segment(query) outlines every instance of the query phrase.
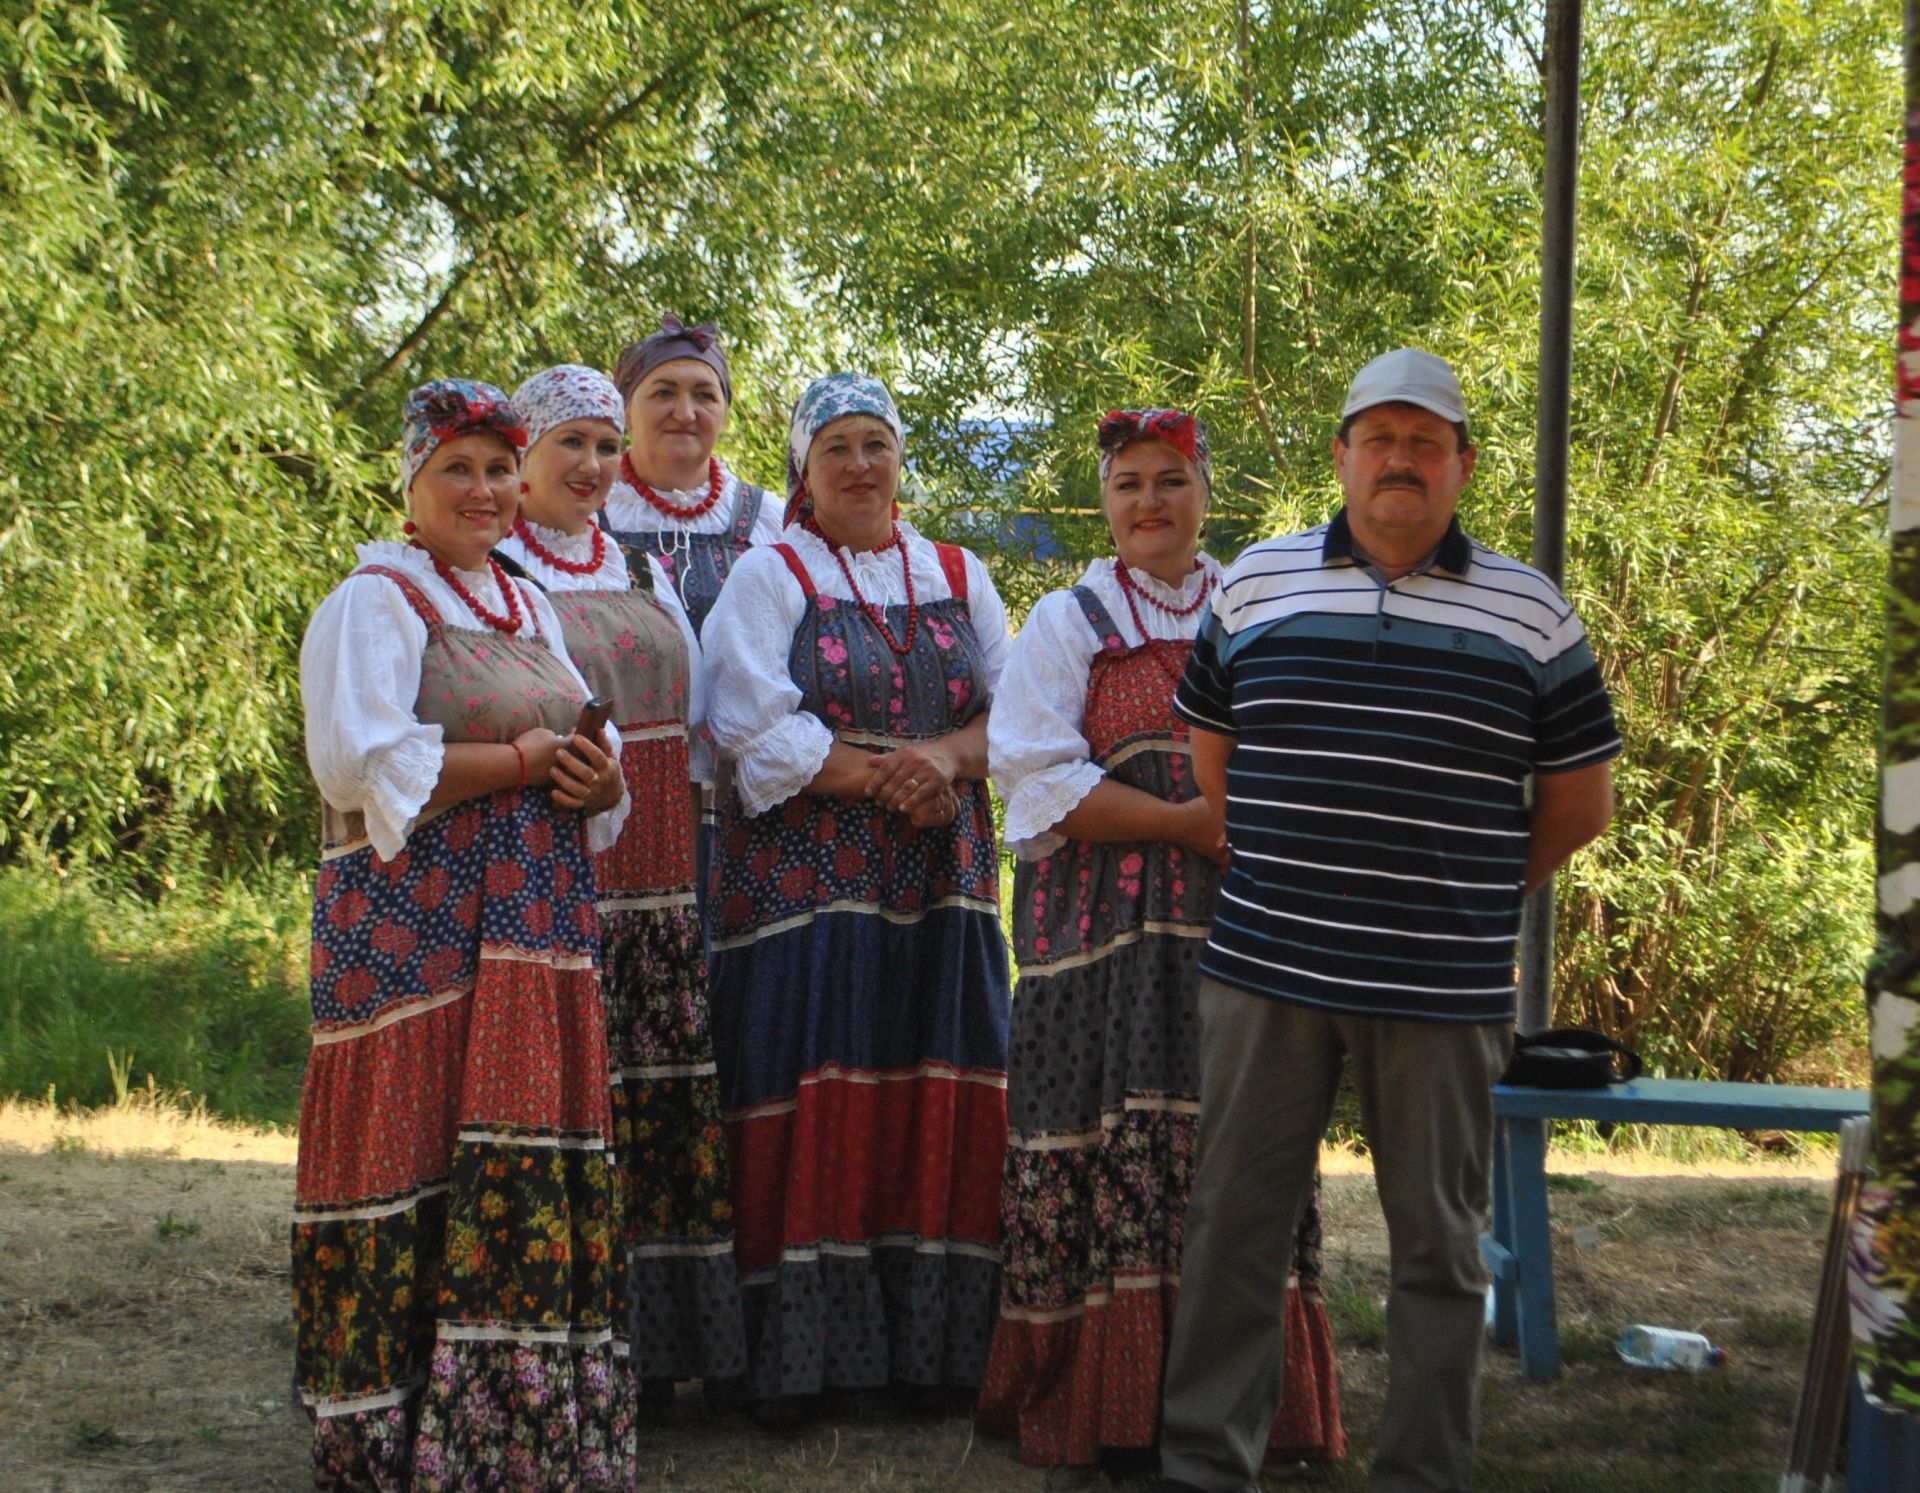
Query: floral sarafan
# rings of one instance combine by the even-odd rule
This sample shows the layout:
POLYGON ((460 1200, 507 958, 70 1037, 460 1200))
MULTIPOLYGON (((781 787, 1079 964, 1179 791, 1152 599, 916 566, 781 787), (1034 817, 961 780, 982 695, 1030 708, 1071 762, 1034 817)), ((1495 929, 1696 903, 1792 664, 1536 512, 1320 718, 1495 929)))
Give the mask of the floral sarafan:
MULTIPOLYGON (((504 1466, 519 1485, 622 1489, 634 1480, 634 1393, 616 1168, 611 1159, 608 1024, 595 965, 600 935, 585 821, 538 788, 511 787, 416 821, 398 853, 383 858, 351 816, 335 813, 313 907, 313 1049, 303 1092, 292 1253, 298 1391, 317 1419, 312 1463, 322 1485, 455 1489, 488 1484, 504 1466)), ((454 740, 507 740, 531 724, 568 727, 583 701, 581 688, 544 642, 450 627, 405 576, 378 571, 400 585, 428 630, 414 715, 454 740)))
MULTIPOLYGON (((1162 1366, 1175 1304, 1198 1109, 1197 959, 1212 917, 1221 874, 1213 861, 1166 841, 1089 841, 1067 837, 1052 851, 1016 865, 1011 913, 1021 986, 1013 1008, 1008 1086, 1009 1143, 1001 1197, 1004 1277, 999 1316, 977 1413, 982 1428, 1017 1439, 1022 1460, 1037 1465, 1091 1465, 1105 1448, 1151 1447, 1158 1436, 1162 1366)), ((1096 644, 1080 719, 1089 758, 1110 781, 1173 804, 1196 799, 1186 727, 1172 712, 1172 692, 1193 643, 1152 636, 1133 618, 1140 645, 1129 647, 1106 605, 1085 585, 1071 592, 1096 644)), ((1330 1327, 1320 1292, 1320 1211, 1316 1195, 1299 1224, 1283 1311, 1288 1345, 1282 1408, 1271 1431, 1271 1449, 1289 1459, 1338 1457, 1344 1448, 1330 1327)))
MULTIPOLYGON (((958 812, 952 824, 923 829, 872 801, 797 792, 751 815, 735 790, 727 799, 718 874, 712 1012, 733 1160, 737 1249, 748 1320, 767 1322, 751 1353, 750 1392, 761 1398, 814 1393, 830 1385, 977 1385, 997 1286, 997 1207, 1005 1128, 1004 1092, 1007 968, 998 919, 997 854, 985 782, 957 780, 958 812)), ((935 738, 963 727, 987 707, 989 657, 962 587, 965 569, 942 558, 953 595, 922 603, 904 655, 894 648, 908 634, 906 605, 887 603, 881 629, 860 605, 819 591, 821 571, 784 545, 783 557, 808 598, 785 660, 801 709, 866 751, 935 738)))

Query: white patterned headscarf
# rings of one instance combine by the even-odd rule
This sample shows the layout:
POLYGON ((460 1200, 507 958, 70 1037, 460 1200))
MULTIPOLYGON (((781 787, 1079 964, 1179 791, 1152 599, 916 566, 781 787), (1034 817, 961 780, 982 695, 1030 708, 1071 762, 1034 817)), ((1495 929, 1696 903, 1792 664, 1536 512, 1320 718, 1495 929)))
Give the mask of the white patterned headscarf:
POLYGON ((512 403, 527 424, 527 451, 555 427, 575 420, 593 418, 607 421, 624 434, 625 404, 613 382, 598 370, 577 363, 551 367, 527 379, 514 394, 512 403))
POLYGON ((812 508, 805 484, 805 463, 814 439, 828 424, 847 415, 864 414, 879 419, 891 429, 898 444, 904 449, 904 431, 896 406, 886 386, 876 377, 842 371, 814 378, 795 404, 790 431, 789 448, 787 524, 812 508))

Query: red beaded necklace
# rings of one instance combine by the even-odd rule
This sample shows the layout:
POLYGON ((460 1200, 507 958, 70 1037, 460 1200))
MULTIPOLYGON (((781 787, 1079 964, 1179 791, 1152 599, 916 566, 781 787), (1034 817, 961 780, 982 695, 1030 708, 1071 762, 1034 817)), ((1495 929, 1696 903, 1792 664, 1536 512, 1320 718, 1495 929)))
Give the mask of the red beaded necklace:
MULTIPOLYGON (((1140 618, 1133 598, 1137 597, 1173 617, 1184 618, 1193 615, 1205 603, 1213 586, 1214 578, 1211 574, 1206 577, 1195 599, 1184 607, 1177 607, 1145 591, 1134 579, 1125 561, 1116 558, 1115 565, 1116 575, 1137 624, 1140 618)), ((1195 571, 1202 569, 1202 562, 1196 559, 1193 567, 1195 571)))
POLYGON ((911 571, 910 559, 897 522, 892 522, 890 537, 886 543, 873 547, 870 553, 882 553, 897 546, 900 550, 907 603, 907 622, 904 642, 897 641, 886 623, 884 611, 867 600, 861 591, 842 551, 822 530, 812 514, 808 513, 802 520, 802 526, 825 543, 835 558, 856 600, 894 655, 905 656, 911 652, 917 627, 917 602, 911 571))
MULTIPOLYGON (((1195 601, 1184 608, 1177 608, 1144 591, 1133 579, 1126 564, 1116 558, 1116 573, 1133 622, 1142 640, 1142 646, 1149 648, 1161 670, 1178 689, 1184 670, 1184 659, 1176 664, 1165 657, 1165 650, 1152 650, 1154 640, 1146 630, 1136 601, 1137 597, 1173 616, 1182 618, 1192 615, 1206 599, 1212 587, 1214 578, 1210 575, 1206 578, 1195 601)), ((1196 560, 1195 569, 1200 568, 1200 562, 1196 560)))
POLYGON ((622 478, 649 504, 664 515, 684 522, 699 518, 714 508, 718 502, 723 486, 723 470, 717 458, 709 458, 709 480, 707 495, 695 504, 684 506, 669 502, 639 478, 631 463, 630 453, 622 453, 620 470, 622 478))
POLYGON ((584 561, 573 561, 565 559, 550 549, 535 536, 523 515, 515 517, 514 532, 530 552, 552 568, 569 575, 582 576, 593 574, 600 570, 606 558, 606 542, 603 530, 596 524, 591 527, 592 543, 591 559, 584 561))
POLYGON ((522 625, 523 619, 515 589, 504 571, 490 555, 487 559, 488 567, 505 600, 507 609, 505 615, 495 613, 481 603, 461 581, 457 572, 415 538, 408 543, 427 554, 436 572, 478 618, 500 632, 509 635, 517 634, 522 625))

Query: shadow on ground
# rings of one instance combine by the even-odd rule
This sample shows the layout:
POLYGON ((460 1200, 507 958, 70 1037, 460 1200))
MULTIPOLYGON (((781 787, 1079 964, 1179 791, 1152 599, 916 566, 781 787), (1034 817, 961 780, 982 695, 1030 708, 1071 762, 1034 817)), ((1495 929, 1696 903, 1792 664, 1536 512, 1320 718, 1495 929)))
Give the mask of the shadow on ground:
MULTIPOLYGON (((106 1148, 58 1129, 34 1142, 0 1137, 0 1460, 10 1490, 295 1489, 308 1487, 305 1417, 289 1407, 290 1334, 285 1232, 292 1191, 291 1143, 275 1137, 270 1161, 106 1148)), ((1553 1385, 1525 1384, 1509 1354, 1490 1351, 1478 1489, 1543 1493, 1772 1490, 1783 1465, 1808 1332, 1828 1191, 1819 1181, 1597 1175, 1558 1184, 1553 1197, 1565 1375, 1553 1385), (1730 1367, 1704 1375, 1655 1375, 1620 1365, 1610 1347, 1620 1325, 1637 1319, 1700 1329, 1731 1350, 1730 1367)), ((1054 1489, 1112 1487, 1097 1475, 1025 1469, 1003 1443, 975 1439, 966 1418, 820 1423, 798 1437, 770 1438, 736 1416, 709 1419, 689 1386, 670 1421, 645 1428, 638 1485, 641 1490, 1054 1489)), ((1359 1489, 1384 1390, 1385 1241, 1369 1177, 1360 1172, 1327 1178, 1327 1273, 1353 1457, 1344 1467, 1273 1471, 1268 1486, 1359 1489)))

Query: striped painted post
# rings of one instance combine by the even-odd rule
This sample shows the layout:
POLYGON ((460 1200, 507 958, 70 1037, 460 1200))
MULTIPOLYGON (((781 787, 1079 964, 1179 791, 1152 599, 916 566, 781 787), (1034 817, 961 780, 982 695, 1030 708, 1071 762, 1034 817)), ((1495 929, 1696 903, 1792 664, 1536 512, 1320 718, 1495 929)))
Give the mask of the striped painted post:
POLYGON ((1879 1470, 1892 1466, 1894 1449, 1914 1446, 1920 1429, 1920 0, 1907 0, 1905 34, 1906 109, 1903 162, 1894 458, 1888 519, 1891 548, 1878 831, 1877 942, 1867 975, 1873 1075, 1874 1175, 1865 1191, 1853 1241, 1850 1301, 1864 1412, 1855 1432, 1888 1453, 1879 1470))

